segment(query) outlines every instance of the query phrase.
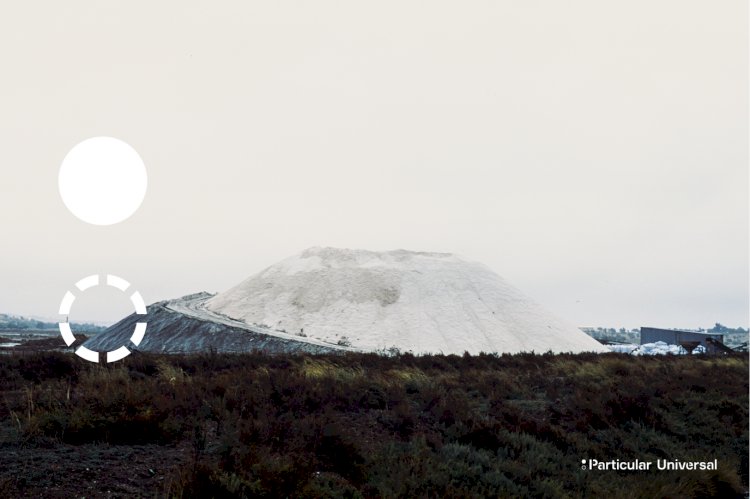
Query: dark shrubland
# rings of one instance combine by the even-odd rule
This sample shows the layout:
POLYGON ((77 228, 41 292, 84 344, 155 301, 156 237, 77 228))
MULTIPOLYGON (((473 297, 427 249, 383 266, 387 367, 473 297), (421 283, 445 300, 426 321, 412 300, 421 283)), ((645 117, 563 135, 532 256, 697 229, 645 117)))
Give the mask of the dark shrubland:
MULTIPOLYGON (((628 357, 616 354, 433 356, 355 354, 318 356, 208 355, 196 356, 156 356, 136 354, 112 366, 91 365, 67 354, 51 353, 0 357, 1 420, 4 427, 0 448, 94 444, 124 446, 156 443, 161 448, 184 448, 187 459, 173 468, 158 491, 146 490, 141 494, 178 497, 452 497, 481 496, 544 497, 743 497, 748 485, 748 358, 740 355, 721 357, 628 357), (717 471, 582 471, 581 459, 718 461, 717 471)), ((17 478, 0 473, 0 489, 5 497, 15 495, 17 478)))

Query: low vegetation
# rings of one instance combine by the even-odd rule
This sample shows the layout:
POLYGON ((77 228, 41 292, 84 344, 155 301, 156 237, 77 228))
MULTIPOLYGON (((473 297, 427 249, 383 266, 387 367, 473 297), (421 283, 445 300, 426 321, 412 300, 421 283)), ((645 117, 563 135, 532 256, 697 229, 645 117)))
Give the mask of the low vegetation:
MULTIPOLYGON (((138 491, 134 495, 181 497, 452 497, 482 496, 545 497, 743 497, 748 486, 748 356, 630 357, 614 354, 479 356, 431 356, 355 354, 318 356, 209 355, 195 356, 156 356, 136 354, 112 366, 93 365, 63 353, 0 356, 1 425, 0 449, 39 449, 40 453, 57 447, 158 445, 157 449, 184 449, 184 459, 173 465, 159 486, 138 491), (582 471, 581 459, 588 459, 718 461, 717 471, 582 471)), ((0 468, 0 496, 40 495, 31 481, 0 468)), ((105 477, 97 477, 102 495, 108 485, 105 477)))

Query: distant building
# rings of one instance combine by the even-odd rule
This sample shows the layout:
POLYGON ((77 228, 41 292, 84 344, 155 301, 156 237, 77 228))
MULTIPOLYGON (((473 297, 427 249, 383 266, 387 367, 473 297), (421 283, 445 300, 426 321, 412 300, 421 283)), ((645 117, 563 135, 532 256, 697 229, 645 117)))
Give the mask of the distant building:
POLYGON ((660 341, 674 345, 679 345, 686 349, 690 354, 698 345, 703 346, 708 354, 713 354, 731 352, 730 348, 724 345, 724 334, 718 334, 688 331, 641 327, 641 333, 640 344, 654 343, 660 341))

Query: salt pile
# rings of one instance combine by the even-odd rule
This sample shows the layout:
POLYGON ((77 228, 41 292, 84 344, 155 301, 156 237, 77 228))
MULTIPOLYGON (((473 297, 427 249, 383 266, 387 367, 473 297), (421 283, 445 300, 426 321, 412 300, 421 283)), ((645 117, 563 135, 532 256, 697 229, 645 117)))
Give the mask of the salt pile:
POLYGON ((270 267, 233 288, 205 301, 206 311, 246 323, 326 342, 371 351, 394 348, 417 353, 509 352, 607 352, 607 348, 581 331, 555 317, 483 265, 465 261, 451 254, 402 251, 381 252, 328 248, 312 248, 270 267))

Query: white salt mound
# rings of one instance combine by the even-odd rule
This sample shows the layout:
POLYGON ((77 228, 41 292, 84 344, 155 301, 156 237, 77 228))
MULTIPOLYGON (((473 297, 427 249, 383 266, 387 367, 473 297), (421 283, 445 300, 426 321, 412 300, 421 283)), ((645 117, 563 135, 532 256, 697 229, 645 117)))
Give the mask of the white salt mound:
POLYGON ((465 261, 451 254, 398 251, 381 252, 328 248, 312 248, 270 267, 233 288, 208 300, 205 305, 209 310, 244 322, 332 343, 346 344, 364 350, 398 349, 418 353, 509 352, 607 352, 607 348, 581 331, 555 317, 483 265, 465 261))

